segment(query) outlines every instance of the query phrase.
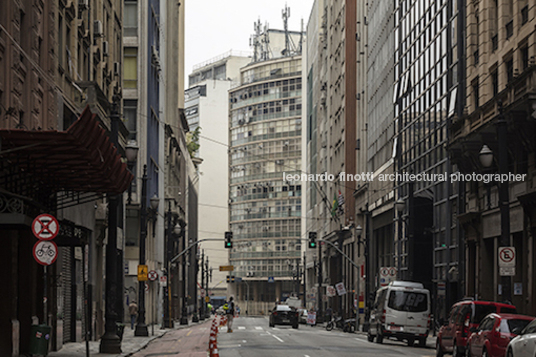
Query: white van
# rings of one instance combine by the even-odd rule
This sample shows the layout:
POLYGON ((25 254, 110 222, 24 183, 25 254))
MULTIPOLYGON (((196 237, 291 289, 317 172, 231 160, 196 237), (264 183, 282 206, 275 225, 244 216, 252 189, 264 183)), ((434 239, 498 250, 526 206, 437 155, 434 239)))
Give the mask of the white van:
POLYGON ((384 338, 392 337, 402 341, 406 339, 408 346, 412 346, 417 339, 420 346, 426 346, 426 339, 428 335, 430 323, 431 305, 429 290, 425 289, 422 283, 402 281, 393 281, 387 286, 380 289, 376 292, 376 296, 374 304, 371 308, 368 335, 368 341, 373 342, 375 337, 378 344, 382 343, 384 338))

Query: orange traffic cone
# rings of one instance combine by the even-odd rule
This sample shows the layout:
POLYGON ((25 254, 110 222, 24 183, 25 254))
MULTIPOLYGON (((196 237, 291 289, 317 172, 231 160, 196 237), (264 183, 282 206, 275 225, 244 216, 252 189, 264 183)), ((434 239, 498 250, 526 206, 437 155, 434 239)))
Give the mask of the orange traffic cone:
POLYGON ((215 347, 212 354, 212 357, 219 357, 219 353, 217 347, 215 347))

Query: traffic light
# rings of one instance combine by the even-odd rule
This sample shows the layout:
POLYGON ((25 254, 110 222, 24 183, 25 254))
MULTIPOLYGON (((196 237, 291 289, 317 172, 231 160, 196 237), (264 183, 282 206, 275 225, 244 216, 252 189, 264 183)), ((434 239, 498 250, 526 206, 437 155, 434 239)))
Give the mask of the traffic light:
POLYGON ((233 233, 229 231, 227 232, 225 232, 225 248, 229 249, 233 247, 232 239, 233 237, 233 233))
POLYGON ((230 277, 228 274, 226 277, 226 282, 229 283, 230 283, 230 277))
POLYGON ((316 240, 317 236, 317 232, 309 232, 309 248, 311 249, 315 249, 317 248, 317 244, 316 240))
POLYGON ((227 275, 226 278, 226 282, 229 283, 234 283, 235 281, 235 276, 231 275, 227 275))

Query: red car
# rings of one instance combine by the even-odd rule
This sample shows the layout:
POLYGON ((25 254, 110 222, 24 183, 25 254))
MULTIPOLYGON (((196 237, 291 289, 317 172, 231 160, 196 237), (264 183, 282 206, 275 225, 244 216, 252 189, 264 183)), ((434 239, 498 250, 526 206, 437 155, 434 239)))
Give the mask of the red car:
POLYGON ((509 304, 485 301, 476 301, 467 299, 459 302, 452 306, 448 319, 440 329, 436 341, 436 356, 441 357, 444 353, 448 353, 452 352, 453 357, 460 357, 464 355, 471 328, 476 328, 484 318, 491 313, 516 313, 516 307, 509 304))
POLYGON ((504 357, 508 343, 523 330, 523 328, 531 322, 535 318, 529 316, 514 314, 500 314, 492 313, 485 317, 484 319, 476 329, 471 329, 472 333, 467 342, 466 353, 466 357, 486 356, 493 357, 504 357))

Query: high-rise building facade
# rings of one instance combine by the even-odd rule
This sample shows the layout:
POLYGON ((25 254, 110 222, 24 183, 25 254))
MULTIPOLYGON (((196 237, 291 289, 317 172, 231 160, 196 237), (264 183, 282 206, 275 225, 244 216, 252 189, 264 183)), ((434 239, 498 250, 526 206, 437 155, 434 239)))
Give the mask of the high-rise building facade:
POLYGON ((535 9, 530 1, 485 1, 466 5, 466 40, 463 47, 468 62, 458 70, 464 75, 458 91, 464 91, 466 100, 465 110, 457 112, 450 124, 450 135, 449 149, 457 169, 456 173, 467 175, 504 174, 519 175, 520 179, 507 178, 509 182, 499 182, 495 180, 471 179, 459 185, 460 199, 456 219, 465 239, 465 269, 458 271, 464 281, 465 295, 484 300, 511 301, 520 313, 532 315, 536 313, 535 299, 536 287, 534 283, 535 265, 535 194, 534 190, 535 158, 534 133, 536 129, 535 96, 536 56, 534 27, 536 22, 535 9), (502 275, 500 250, 510 246, 515 249, 515 263, 510 275, 502 275))
MULTIPOLYGON (((228 202, 228 177, 221 174, 229 169, 227 147, 229 138, 228 134, 229 90, 239 83, 240 69, 252 61, 250 56, 246 53, 231 51, 195 66, 193 71, 189 76, 190 87, 185 94, 185 113, 190 131, 194 132, 199 128, 198 149, 194 155, 203 160, 199 177, 199 206, 198 239, 222 238, 229 227, 228 202)), ((227 296, 226 276, 229 272, 219 271, 219 266, 229 265, 227 252, 220 241, 207 241, 200 244, 198 248, 203 250, 209 262, 209 269, 212 268, 212 280, 209 285, 209 292, 214 296, 222 298, 227 296)))
POLYGON ((239 301, 245 300, 249 291, 249 307, 251 311, 264 310, 275 301, 283 299, 293 293, 299 294, 299 288, 293 284, 293 271, 301 262, 302 183, 285 180, 284 174, 301 174, 302 87, 301 32, 270 30, 265 28, 263 33, 257 32, 257 37, 270 38, 255 48, 254 62, 241 69, 239 86, 229 90, 229 123, 230 131, 229 144, 229 186, 230 229, 233 233, 234 246, 230 252, 229 261, 234 267, 233 276, 244 279, 245 283, 236 283, 229 286, 239 301))
POLYGON ((396 182, 396 200, 402 202, 404 207, 400 214, 403 224, 395 226, 401 229, 394 252, 397 262, 399 279, 423 282, 433 293, 436 316, 443 316, 452 303, 462 292, 461 275, 456 273, 459 267, 463 244, 457 228, 457 222, 451 218, 458 197, 450 182, 435 178, 431 175, 452 172, 451 165, 447 151, 449 121, 463 105, 464 99, 458 85, 460 81, 459 74, 464 62, 463 53, 463 32, 459 31, 464 25, 464 6, 458 6, 458 1, 414 2, 403 0, 396 3, 395 14, 395 84, 393 98, 395 103, 396 147, 396 172, 400 174, 428 174, 428 178, 414 180, 402 178, 396 182), (446 293, 436 287, 446 284, 446 293))

